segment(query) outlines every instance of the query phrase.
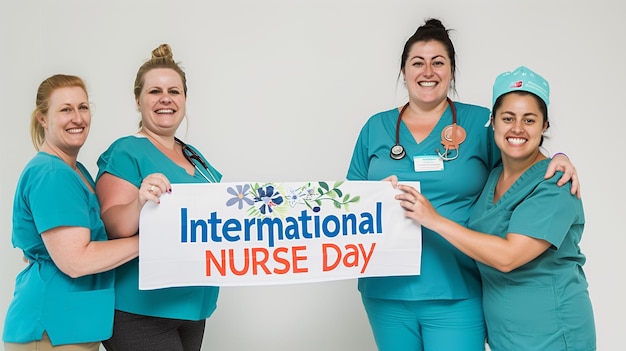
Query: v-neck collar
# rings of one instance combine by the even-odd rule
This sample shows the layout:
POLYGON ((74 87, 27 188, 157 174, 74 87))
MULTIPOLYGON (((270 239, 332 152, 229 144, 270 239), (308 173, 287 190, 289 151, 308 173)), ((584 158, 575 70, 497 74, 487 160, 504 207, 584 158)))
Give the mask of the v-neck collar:
POLYGON ((499 167, 492 173, 488 188, 486 190, 488 191, 489 209, 497 207, 501 204, 506 203, 507 199, 515 194, 520 187, 524 186, 528 178, 534 177, 537 172, 543 172, 543 163, 549 163, 551 159, 549 157, 534 164, 521 174, 515 181, 499 199, 497 202, 494 202, 495 191, 499 177, 503 171, 503 166, 499 167))

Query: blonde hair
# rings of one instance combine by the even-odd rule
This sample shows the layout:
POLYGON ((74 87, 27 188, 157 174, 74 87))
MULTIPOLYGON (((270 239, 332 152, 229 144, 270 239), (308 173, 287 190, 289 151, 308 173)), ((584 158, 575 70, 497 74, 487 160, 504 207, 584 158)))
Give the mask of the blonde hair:
MULTIPOLYGON (((186 77, 185 73, 177 62, 174 61, 171 47, 167 44, 161 44, 151 52, 152 57, 141 66, 140 67, 137 73, 134 85, 134 92, 135 100, 138 101, 145 82, 144 81, 144 77, 150 70, 162 68, 171 69, 178 73, 181 79, 183 86, 184 96, 187 97, 187 90, 186 77)), ((140 120, 139 124, 139 128, 141 128, 143 123, 140 120)))
POLYGON ((171 69, 178 73, 182 81, 185 97, 187 94, 186 76, 184 72, 177 62, 174 61, 171 47, 167 44, 161 44, 152 51, 152 57, 140 67, 137 73, 134 85, 134 91, 135 99, 138 100, 144 85, 144 75, 152 69, 163 68, 171 69))
POLYGON ((45 130, 37 118, 41 115, 47 115, 49 108, 50 97, 55 90, 68 87, 78 87, 82 89, 88 97, 86 86, 83 80, 79 77, 71 75, 57 74, 46 79, 40 84, 36 95, 35 108, 31 115, 30 131, 32 142, 36 150, 39 151, 45 139, 45 130))

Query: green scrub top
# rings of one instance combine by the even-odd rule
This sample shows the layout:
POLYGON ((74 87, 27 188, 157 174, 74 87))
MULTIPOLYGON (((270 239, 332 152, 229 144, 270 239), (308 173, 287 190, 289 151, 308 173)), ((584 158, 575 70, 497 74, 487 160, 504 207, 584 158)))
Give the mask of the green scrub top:
POLYGON ((582 202, 577 197, 570 194, 571 183, 560 187, 555 185, 562 174, 558 173, 548 180, 543 178, 551 159, 546 159, 535 164, 524 173, 519 178, 497 202, 493 202, 495 188, 503 167, 493 170, 470 218, 469 227, 478 231, 504 237, 509 233, 520 234, 550 242, 550 248, 533 260, 510 272, 505 273, 483 264, 478 263, 483 283, 483 303, 490 347, 493 351, 512 350, 538 351, 553 350, 594 350, 596 341, 593 312, 588 292, 588 285, 582 267, 586 260, 579 247, 585 221, 582 202))
MULTIPOLYGON (((210 316, 215 309, 219 291, 219 287, 180 287, 149 290, 139 290, 139 260, 137 258, 117 268, 115 285, 116 309, 130 313, 156 317, 189 320, 201 320, 210 316)), ((185 169, 176 164, 154 146, 146 137, 139 135, 134 135, 117 139, 98 159, 98 178, 104 173, 108 173, 132 183, 138 188, 145 177, 153 173, 162 173, 173 183, 198 183, 207 182, 206 178, 220 180, 222 175, 209 164, 197 150, 188 144, 209 166, 209 171, 200 166, 200 170, 196 169, 193 176, 188 174, 185 169)))
MULTIPOLYGON (((85 184, 78 173, 56 156, 40 152, 26 165, 19 179, 14 198, 12 226, 12 242, 14 247, 20 248, 29 262, 26 268, 17 276, 13 299, 7 311, 3 334, 3 342, 26 343, 42 339, 43 332, 46 331, 53 346, 107 340, 112 334, 114 307, 114 271, 72 278, 61 272, 52 260, 41 237, 41 233, 62 226, 84 227, 90 229, 92 241, 106 241, 107 237, 100 215, 100 208, 97 198, 85 184)), ((96 185, 83 164, 77 163, 78 168, 94 189, 96 185)))
MULTIPOLYGON (((485 125, 489 120, 490 112, 487 108, 456 102, 457 123, 465 129, 467 137, 460 145, 458 159, 443 162, 444 169, 436 171, 414 171, 414 157, 428 156, 437 157, 437 150, 442 151, 441 136, 442 130, 452 123, 452 114, 449 106, 429 135, 421 142, 417 143, 404 122, 400 122, 399 141, 408 154, 401 161, 390 158, 390 148, 396 144, 396 125, 399 114, 398 108, 376 114, 369 119, 362 129, 356 143, 347 176, 348 180, 380 180, 391 175, 397 175, 399 181, 420 181, 422 192, 442 215, 465 226, 472 207, 484 185, 489 173, 500 160, 500 153, 493 140, 493 130, 485 125)), ((415 276, 362 278, 358 282, 359 289, 363 295, 372 298, 404 300, 462 299, 480 296, 481 292, 479 272, 474 261, 432 231, 422 227, 422 252, 421 275, 415 276)))

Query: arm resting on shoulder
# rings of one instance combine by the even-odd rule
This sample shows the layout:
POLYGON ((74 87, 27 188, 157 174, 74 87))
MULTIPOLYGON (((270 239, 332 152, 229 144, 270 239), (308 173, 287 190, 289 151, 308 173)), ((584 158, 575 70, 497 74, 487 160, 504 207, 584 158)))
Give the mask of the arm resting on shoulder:
POLYGON ((546 179, 550 178, 554 175, 556 171, 560 171, 564 173, 557 183, 558 186, 562 186, 569 181, 572 183, 571 188, 571 194, 577 196, 580 200, 581 196, 580 189, 580 185, 576 169, 569 159, 565 154, 561 153, 556 153, 552 158, 549 164, 544 177, 546 179))

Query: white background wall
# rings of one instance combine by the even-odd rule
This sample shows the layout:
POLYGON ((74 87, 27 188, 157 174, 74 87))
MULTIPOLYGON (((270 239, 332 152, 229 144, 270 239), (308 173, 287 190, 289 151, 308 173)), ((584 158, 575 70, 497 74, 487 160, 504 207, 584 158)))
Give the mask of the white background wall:
MULTIPOLYGON (((169 43, 188 74, 188 127, 182 126, 179 136, 198 147, 225 176, 224 181, 288 181, 344 179, 358 131, 371 114, 405 103, 407 93, 397 82, 400 56, 404 42, 427 17, 439 17, 451 30, 458 55, 457 100, 488 106, 492 82, 497 74, 524 64, 543 74, 552 86, 549 152, 565 151, 577 166, 582 185, 587 222, 582 248, 588 259, 586 269, 595 310, 599 350, 621 350, 624 330, 624 274, 618 260, 626 243, 622 221, 626 191, 618 168, 623 157, 622 133, 626 126, 623 104, 626 76, 624 68, 626 24, 619 0, 437 1, 409 0, 289 0, 172 1, 0 0, 0 105, 3 110, 0 160, 0 330, 12 294, 15 275, 24 267, 20 252, 10 246, 12 197, 17 179, 25 163, 34 155, 28 129, 36 88, 43 79, 55 73, 77 74, 86 80, 95 109, 91 134, 79 157, 95 176, 97 156, 116 138, 135 132, 139 119, 131 92, 136 71, 159 43, 169 43)), ((204 350, 376 350, 354 280, 330 283, 222 289, 217 312, 208 320, 204 350)))

